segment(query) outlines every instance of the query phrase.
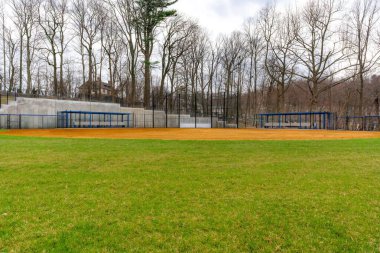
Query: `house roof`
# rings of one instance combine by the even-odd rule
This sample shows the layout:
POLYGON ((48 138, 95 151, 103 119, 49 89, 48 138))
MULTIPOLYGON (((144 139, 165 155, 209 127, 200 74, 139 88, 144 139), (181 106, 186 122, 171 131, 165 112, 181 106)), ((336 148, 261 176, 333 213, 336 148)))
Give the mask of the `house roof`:
MULTIPOLYGON (((101 82, 101 89, 110 90, 112 90, 112 86, 109 83, 101 82)), ((87 88, 86 85, 88 84, 88 80, 86 83, 82 84, 79 88, 79 89, 83 89, 87 88)), ((99 80, 95 82, 94 83, 98 86, 99 84, 99 80)))

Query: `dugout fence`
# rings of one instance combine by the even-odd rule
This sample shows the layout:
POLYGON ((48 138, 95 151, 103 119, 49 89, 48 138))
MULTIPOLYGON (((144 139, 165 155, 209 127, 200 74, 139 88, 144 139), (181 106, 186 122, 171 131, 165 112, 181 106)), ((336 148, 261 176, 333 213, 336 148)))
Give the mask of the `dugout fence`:
POLYGON ((259 114, 257 115, 258 125, 261 128, 277 128, 282 129, 286 128, 301 129, 327 129, 332 130, 336 129, 336 125, 335 114, 330 112, 299 112, 295 113, 277 113, 259 114))
POLYGON ((57 113, 57 124, 58 128, 130 128, 134 124, 130 121, 134 119, 132 118, 130 113, 101 112, 75 111, 62 111, 57 113))
POLYGON ((380 131, 380 116, 374 115, 372 116, 351 116, 339 117, 338 120, 338 128, 341 129, 353 131, 380 131))

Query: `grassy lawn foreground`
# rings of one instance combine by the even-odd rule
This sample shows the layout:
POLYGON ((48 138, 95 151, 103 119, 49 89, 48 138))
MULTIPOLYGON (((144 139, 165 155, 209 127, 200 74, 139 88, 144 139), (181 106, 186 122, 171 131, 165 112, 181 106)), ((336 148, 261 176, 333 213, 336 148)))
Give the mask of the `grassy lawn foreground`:
POLYGON ((150 141, 20 138, 2 136, 0 142, 0 252, 111 252, 181 252, 185 251, 204 252, 272 252, 276 251, 309 252, 380 252, 380 140, 259 142, 225 141, 150 141))

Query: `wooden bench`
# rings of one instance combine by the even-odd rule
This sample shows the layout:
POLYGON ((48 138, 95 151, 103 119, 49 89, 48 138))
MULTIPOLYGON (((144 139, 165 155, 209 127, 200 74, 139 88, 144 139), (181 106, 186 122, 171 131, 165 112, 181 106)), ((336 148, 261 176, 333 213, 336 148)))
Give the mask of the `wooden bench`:
POLYGON ((272 123, 267 123, 263 126, 266 128, 310 128, 311 126, 311 124, 309 123, 301 123, 301 124, 297 122, 288 123, 290 122, 282 123, 274 122, 272 123))
POLYGON ((80 128, 99 128, 116 127, 120 127, 124 128, 128 126, 127 122, 115 122, 113 121, 110 125, 110 122, 105 121, 101 122, 95 121, 92 122, 88 121, 84 121, 78 122, 74 121, 73 120, 72 125, 75 128, 79 127, 80 128))

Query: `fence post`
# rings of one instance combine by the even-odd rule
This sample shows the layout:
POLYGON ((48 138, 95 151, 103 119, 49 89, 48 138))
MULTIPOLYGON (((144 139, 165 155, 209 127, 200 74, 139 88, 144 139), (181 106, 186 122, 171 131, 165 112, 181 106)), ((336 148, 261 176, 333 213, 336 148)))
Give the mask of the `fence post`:
POLYGON ((197 128, 197 91, 195 91, 195 103, 194 108, 195 106, 194 110, 195 108, 195 128, 197 128))
POLYGON ((211 130, 213 127, 213 99, 212 88, 212 84, 211 87, 211 109, 210 107, 211 115, 211 130))
POLYGON ((363 116, 362 121, 362 131, 365 131, 366 123, 366 118, 367 117, 363 116))
POLYGON ((7 91, 7 106, 9 103, 9 91, 7 91))
POLYGON ((236 124, 238 129, 239 127, 239 89, 237 86, 237 93, 236 102, 237 100, 236 105, 236 111, 237 109, 236 116, 236 124))
POLYGON ((165 101, 166 99, 165 104, 165 108, 166 116, 165 114, 166 118, 166 128, 168 128, 168 96, 166 92, 165 101))
POLYGON ((181 98, 180 94, 178 94, 178 128, 181 128, 180 124, 181 116, 181 110, 180 106, 181 106, 180 100, 181 98))
POLYGON ((223 127, 226 128, 226 116, 227 118, 226 111, 226 92, 224 92, 223 108, 223 127))
POLYGON ((153 113, 153 128, 155 128, 155 104, 154 99, 155 101, 154 96, 154 92, 152 92, 152 107, 153 111, 152 109, 153 113))

